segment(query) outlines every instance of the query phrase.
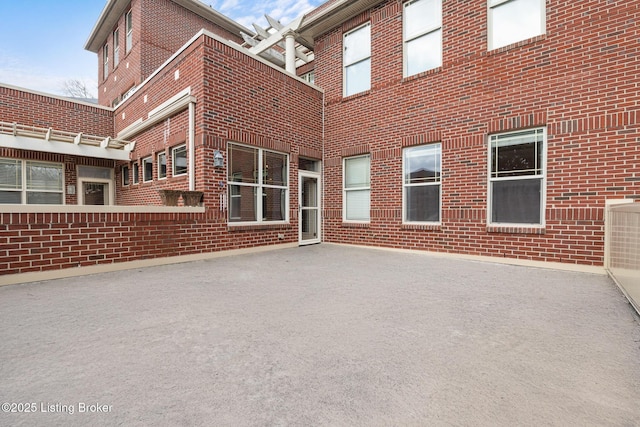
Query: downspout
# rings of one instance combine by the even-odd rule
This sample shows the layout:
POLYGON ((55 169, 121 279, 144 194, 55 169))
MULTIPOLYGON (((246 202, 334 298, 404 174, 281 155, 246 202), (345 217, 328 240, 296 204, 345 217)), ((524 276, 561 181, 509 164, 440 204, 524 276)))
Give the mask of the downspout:
POLYGON ((321 189, 322 189, 320 205, 320 209, 321 235, 321 242, 325 242, 325 236, 324 211, 324 206, 326 186, 325 175, 325 169, 324 165, 325 161, 325 93, 323 89, 322 96, 322 151, 321 174, 321 189))
POLYGON ((195 191, 195 103, 190 101, 189 106, 189 133, 188 137, 189 141, 189 147, 188 151, 189 155, 188 163, 189 167, 188 169, 189 179, 189 191, 195 191))

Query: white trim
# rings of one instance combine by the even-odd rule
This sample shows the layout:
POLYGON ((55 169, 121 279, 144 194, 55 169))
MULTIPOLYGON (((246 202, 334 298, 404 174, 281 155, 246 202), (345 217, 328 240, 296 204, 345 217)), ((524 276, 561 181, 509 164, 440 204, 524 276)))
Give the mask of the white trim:
POLYGON ((0 134, 0 147, 14 148, 25 150, 63 154, 96 158, 102 158, 116 160, 129 161, 129 151, 125 150, 98 147, 81 144, 77 145, 63 142, 53 141, 46 141, 42 139, 20 136, 16 136, 0 134))
POLYGON ((498 227, 521 227, 542 229, 546 227, 546 214, 547 178, 547 158, 548 142, 546 126, 523 129, 519 129, 502 132, 498 132, 487 135, 487 219, 487 226, 498 227), (518 134, 537 131, 542 131, 542 165, 540 165, 540 174, 530 175, 524 175, 512 177, 492 177, 492 137, 500 135, 505 136, 512 134, 518 134), (541 182, 540 199, 540 223, 510 223, 492 222, 492 202, 493 196, 492 183, 497 182, 523 180, 533 180, 538 178, 541 182))
POLYGON ((402 224, 405 224, 437 226, 442 224, 442 198, 443 194, 442 187, 442 171, 443 167, 442 163, 442 142, 438 141, 414 146, 410 146, 402 148, 402 175, 401 179, 402 187, 402 224), (432 147, 438 145, 440 149, 439 152, 440 157, 439 161, 440 167, 439 171, 440 175, 438 181, 419 183, 406 183, 406 160, 405 153, 409 150, 424 147, 432 147), (411 187, 434 186, 439 185, 439 202, 438 221, 407 221, 406 188, 411 187))
POLYGON ((346 223, 367 224, 371 223, 371 153, 345 157, 342 160, 342 221, 346 223), (358 158, 363 158, 365 157, 369 159, 369 185, 365 187, 357 187, 346 189, 346 161, 358 158), (369 193, 369 207, 368 220, 357 220, 347 219, 347 191, 363 191, 368 189, 369 193))
POLYGON ((320 243, 322 234, 322 213, 321 202, 322 192, 321 173, 319 172, 303 170, 299 170, 298 177, 298 197, 299 203, 298 226, 298 239, 299 245, 304 245, 320 243), (303 217, 302 195, 303 187, 302 182, 304 177, 315 179, 316 181, 316 197, 317 207, 310 207, 309 210, 315 209, 317 213, 317 221, 316 238, 314 239, 303 240, 302 236, 303 234, 302 228, 303 220, 302 215, 303 217))
POLYGON ((541 22, 539 22, 540 27, 539 28, 540 32, 538 34, 527 37, 523 39, 512 41, 508 44, 495 47, 492 44, 494 23, 493 20, 493 10, 505 4, 516 0, 487 0, 487 49, 490 51, 510 46, 521 41, 530 39, 542 35, 546 34, 546 0, 537 0, 541 9, 540 13, 541 15, 541 22))

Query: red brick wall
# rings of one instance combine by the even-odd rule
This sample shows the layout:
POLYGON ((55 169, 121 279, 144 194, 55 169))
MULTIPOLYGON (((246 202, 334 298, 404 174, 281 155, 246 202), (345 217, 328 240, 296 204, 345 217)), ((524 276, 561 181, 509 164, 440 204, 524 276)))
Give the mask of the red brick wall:
POLYGON ((640 17, 638 2, 604 2, 593 0, 577 2, 547 1, 546 35, 487 53, 487 8, 485 0, 443 2, 443 67, 404 80, 402 74, 402 3, 390 0, 316 39, 315 82, 326 91, 325 188, 325 241, 538 260, 599 265, 603 263, 603 209, 606 198, 640 198, 640 96, 639 28, 635 23, 640 17), (503 229, 487 226, 487 136, 495 132, 544 126, 548 133, 546 227, 542 229, 503 229), (436 141, 442 142, 442 223, 439 227, 402 225, 402 147, 436 141), (345 99, 342 95, 342 37, 345 32, 370 19, 372 26, 372 89, 368 92, 345 99), (371 153, 371 222, 365 225, 350 225, 342 222, 342 158, 359 153, 371 153))
POLYGON ((14 213, 0 213, 0 275, 34 272, 173 256, 186 255, 283 243, 278 234, 285 233, 290 241, 292 232, 274 227, 257 232, 245 231, 236 232, 233 240, 228 236, 226 220, 220 218, 218 212, 210 210, 205 213, 35 213, 28 214, 14 213))
POLYGON ((109 47, 109 75, 104 80, 102 58, 102 47, 98 53, 99 71, 99 104, 111 106, 113 101, 127 92, 131 87, 139 85, 200 30, 204 28, 226 39, 242 42, 239 34, 233 34, 210 22, 169 0, 132 0, 131 5, 133 24, 133 48, 127 55, 125 48, 126 32, 124 13, 120 18, 118 22, 120 45, 120 63, 114 70, 113 51, 113 32, 107 40, 109 47))
POLYGON ((64 131, 90 134, 98 136, 110 136, 113 132, 113 112, 107 109, 83 103, 78 103, 52 96, 48 96, 10 88, 0 84, 0 121, 44 128, 51 128, 64 131))

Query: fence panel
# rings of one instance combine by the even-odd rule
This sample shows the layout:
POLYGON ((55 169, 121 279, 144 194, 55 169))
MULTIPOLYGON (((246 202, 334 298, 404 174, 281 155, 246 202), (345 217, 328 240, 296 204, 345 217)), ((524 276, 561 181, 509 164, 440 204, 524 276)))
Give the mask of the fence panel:
POLYGON ((629 203, 627 204, 612 204, 608 206, 605 225, 606 235, 605 267, 639 314, 640 314, 640 203, 629 203))

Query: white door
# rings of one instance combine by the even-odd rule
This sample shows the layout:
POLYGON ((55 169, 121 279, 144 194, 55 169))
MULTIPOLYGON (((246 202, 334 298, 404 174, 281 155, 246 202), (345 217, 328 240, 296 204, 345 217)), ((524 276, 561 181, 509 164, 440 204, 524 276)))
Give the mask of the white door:
POLYGON ((320 174, 307 171, 300 171, 299 174, 299 243, 301 245, 320 243, 321 239, 320 194, 320 174))

